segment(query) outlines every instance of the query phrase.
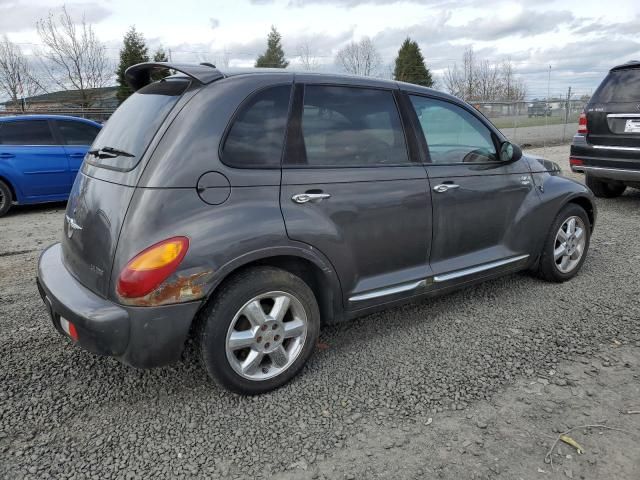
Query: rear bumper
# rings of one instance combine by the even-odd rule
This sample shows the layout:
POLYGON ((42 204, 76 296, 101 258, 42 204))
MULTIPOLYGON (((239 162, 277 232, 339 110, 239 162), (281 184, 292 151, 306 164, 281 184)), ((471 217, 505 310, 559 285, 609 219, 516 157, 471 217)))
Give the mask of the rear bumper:
POLYGON ((145 368, 165 365, 177 361, 180 357, 193 319, 201 303, 195 302, 154 307, 130 307, 117 304, 101 297, 86 288, 69 273, 62 261, 61 244, 54 244, 41 253, 38 265, 37 281, 38 289, 56 329, 62 334, 66 336, 60 322, 61 317, 72 323, 75 327, 78 334, 77 344, 87 350, 100 355, 112 356, 123 362, 136 367, 145 368))
POLYGON ((570 157, 580 161, 580 165, 571 164, 571 171, 579 173, 583 173, 590 176, 615 181, 635 183, 640 182, 640 147, 629 147, 594 145, 588 143, 585 136, 579 134, 574 137, 571 147, 570 157))

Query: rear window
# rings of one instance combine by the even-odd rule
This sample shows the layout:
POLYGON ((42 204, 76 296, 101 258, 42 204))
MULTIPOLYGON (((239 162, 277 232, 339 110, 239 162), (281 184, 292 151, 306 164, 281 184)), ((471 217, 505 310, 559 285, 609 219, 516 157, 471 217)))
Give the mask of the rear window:
POLYGON ((156 82, 146 86, 133 94, 120 106, 108 120, 94 141, 92 149, 97 150, 109 147, 130 154, 131 156, 123 155, 110 158, 100 158, 91 155, 87 156, 87 162, 96 166, 125 171, 134 168, 138 163, 155 134, 167 116, 189 84, 189 80, 172 80, 156 82))
POLYGON ((76 146, 84 146, 91 145, 99 132, 98 128, 92 125, 74 121, 57 121, 56 124, 57 125, 65 145, 76 146))
POLYGON ((595 93, 592 102, 599 103, 615 103, 634 102, 640 100, 640 69, 635 69, 619 70, 611 72, 608 75, 603 81, 595 93))
POLYGON ((4 122, 0 123, 0 144, 7 145, 28 145, 35 146, 54 145, 56 144, 47 120, 22 120, 18 121, 4 122))

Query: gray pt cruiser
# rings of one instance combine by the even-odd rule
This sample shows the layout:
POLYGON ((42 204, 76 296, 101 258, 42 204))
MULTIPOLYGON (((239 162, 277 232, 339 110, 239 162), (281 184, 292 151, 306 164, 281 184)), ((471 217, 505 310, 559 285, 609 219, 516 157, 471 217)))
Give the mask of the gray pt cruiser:
POLYGON ((452 96, 419 86, 376 79, 275 70, 222 71, 209 64, 196 65, 145 63, 128 68, 126 76, 135 93, 118 108, 96 139, 76 179, 66 211, 62 241, 47 248, 39 259, 37 283, 56 330, 90 352, 114 357, 135 367, 154 367, 177 361, 191 338, 209 375, 227 389, 244 394, 259 394, 283 385, 301 370, 313 352, 322 325, 346 320, 407 301, 419 300, 526 268, 548 281, 563 282, 576 275, 585 259, 596 216, 593 194, 584 186, 564 177, 554 163, 526 156, 472 107, 452 96), (178 73, 152 83, 152 71, 169 68, 178 73))

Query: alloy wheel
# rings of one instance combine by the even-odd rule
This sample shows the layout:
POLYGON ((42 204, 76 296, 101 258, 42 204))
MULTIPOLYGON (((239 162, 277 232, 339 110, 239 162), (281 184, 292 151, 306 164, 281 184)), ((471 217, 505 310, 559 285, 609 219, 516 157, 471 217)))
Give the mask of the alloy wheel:
POLYGON ((282 373, 290 367, 302 351, 307 334, 308 319, 307 314, 301 302, 291 294, 280 291, 273 291, 254 297, 243 305, 235 315, 228 329, 225 345, 227 359, 235 372, 246 379, 257 381, 266 380, 282 373))
POLYGON ((585 225, 582 219, 577 216, 571 216, 564 221, 561 226, 556 235, 554 246, 554 261, 559 271, 566 274, 574 270, 579 264, 584 252, 586 241, 585 225))

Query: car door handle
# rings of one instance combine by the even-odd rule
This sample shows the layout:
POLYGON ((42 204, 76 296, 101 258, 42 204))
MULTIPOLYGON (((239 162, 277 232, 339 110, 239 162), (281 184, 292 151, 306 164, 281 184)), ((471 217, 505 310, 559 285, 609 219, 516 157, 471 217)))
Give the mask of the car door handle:
POLYGON ((442 193, 446 192, 449 190, 455 189, 459 188, 459 185, 451 183, 452 184, 446 183, 448 184, 440 184, 433 187, 434 192, 442 193))
POLYGON ((85 154, 83 153, 71 153, 69 156, 72 158, 84 158, 85 154))
POLYGON ((310 201, 320 201, 324 199, 327 199, 331 197, 331 195, 327 193, 299 193, 301 194, 296 194, 291 197, 292 201, 296 203, 301 204, 306 203, 310 201))
POLYGON ((15 156, 14 154, 8 153, 0 153, 0 158, 14 158, 15 156))

